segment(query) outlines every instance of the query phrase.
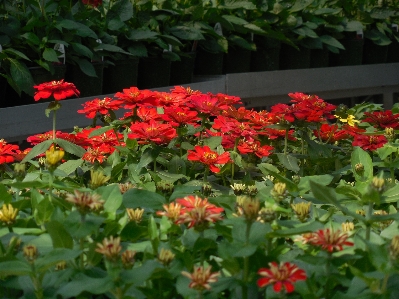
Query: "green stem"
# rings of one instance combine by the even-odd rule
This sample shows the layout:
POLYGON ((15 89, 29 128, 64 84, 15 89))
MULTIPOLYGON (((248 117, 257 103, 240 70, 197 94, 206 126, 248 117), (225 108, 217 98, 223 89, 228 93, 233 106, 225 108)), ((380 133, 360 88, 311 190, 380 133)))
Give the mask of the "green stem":
POLYGON ((288 141, 289 128, 287 128, 285 133, 284 148, 284 154, 287 155, 288 141))
MULTIPOLYGON (((242 291, 242 298, 244 299, 248 299, 248 285, 247 287, 249 272, 249 258, 250 257, 246 256, 243 261, 243 273, 242 278, 243 282, 242 291)), ((246 237, 246 243, 244 244, 248 245, 249 243, 249 237, 252 224, 252 221, 247 221, 246 232, 245 239, 246 237)))
POLYGON ((53 113, 53 140, 57 139, 56 138, 56 110, 54 110, 53 113))
POLYGON ((329 299, 330 297, 330 281, 331 267, 332 252, 331 254, 329 251, 328 256, 326 263, 326 277, 325 294, 325 299, 329 299))
POLYGON ((204 176, 203 180, 204 184, 207 183, 207 178, 209 173, 209 169, 206 167, 205 166, 204 176))
POLYGON ((366 221, 367 219, 366 226, 366 240, 368 241, 370 240, 371 228, 371 223, 368 221, 370 220, 372 216, 373 206, 373 202, 369 202, 367 212, 367 216, 366 221))
MULTIPOLYGON (((84 238, 80 238, 79 243, 80 248, 81 252, 79 258, 79 266, 81 270, 84 270, 84 238)), ((85 214, 81 214, 81 222, 82 226, 84 224, 86 219, 86 215, 85 214)))
POLYGON ((33 262, 31 264, 32 273, 31 278, 34 288, 34 292, 36 296, 36 299, 42 299, 43 297, 43 289, 42 285, 41 280, 38 276, 36 272, 35 266, 33 262))

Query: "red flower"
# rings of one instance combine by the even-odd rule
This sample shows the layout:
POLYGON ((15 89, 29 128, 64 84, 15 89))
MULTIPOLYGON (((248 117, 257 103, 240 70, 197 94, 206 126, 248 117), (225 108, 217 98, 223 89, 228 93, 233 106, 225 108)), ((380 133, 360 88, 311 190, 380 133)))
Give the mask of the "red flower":
POLYGON ((102 0, 82 0, 82 3, 86 5, 90 5, 94 7, 98 7, 96 6, 102 5, 102 0))
POLYGON ((94 163, 97 161, 101 163, 115 150, 114 148, 105 144, 95 147, 91 147, 87 149, 87 152, 83 155, 82 159, 89 162, 94 163))
POLYGON ((159 114, 158 113, 156 108, 152 108, 154 107, 148 108, 143 106, 138 108, 137 109, 137 115, 140 119, 140 120, 144 122, 152 120, 161 120, 161 115, 159 114))
POLYGON ((321 229, 311 235, 313 236, 307 236, 306 243, 316 246, 320 246, 323 250, 327 250, 329 252, 342 251, 344 245, 348 246, 352 246, 355 244, 347 240, 349 237, 347 233, 341 233, 340 230, 335 231, 328 229, 321 229))
POLYGON ((102 127, 97 125, 95 128, 91 128, 85 129, 75 135, 75 144, 79 145, 85 148, 90 147, 97 147, 103 144, 107 146, 112 146, 121 145, 125 144, 122 141, 124 136, 120 133, 116 134, 113 129, 108 130, 100 135, 89 137, 92 132, 102 127))
POLYGON ((294 287, 293 283, 302 280, 306 280, 307 276, 304 270, 300 269, 295 265, 288 262, 278 264, 274 262, 269 263, 269 268, 262 268, 258 270, 258 274, 264 277, 258 279, 257 284, 260 287, 264 287, 268 285, 273 284, 273 290, 276 292, 281 292, 284 288, 288 294, 294 291, 294 287))
POLYGON ((384 129, 388 127, 393 128, 395 128, 394 129, 399 127, 399 114, 392 114, 392 110, 388 110, 384 111, 375 111, 371 113, 370 112, 366 112, 363 114, 367 117, 361 121, 363 122, 367 122, 377 128, 384 129))
POLYGON ((314 132, 315 136, 321 138, 322 141, 330 143, 333 143, 339 140, 346 139, 350 137, 350 134, 345 130, 338 130, 338 125, 321 124, 320 130, 314 130, 314 132))
POLYGON ((58 81, 54 81, 43 83, 33 87, 37 90, 34 96, 34 100, 37 101, 41 99, 45 99, 53 96, 55 100, 62 100, 72 96, 79 96, 80 94, 79 90, 75 86, 73 83, 64 82, 63 78, 62 80, 58 81))
POLYGON ((14 162, 15 158, 16 155, 20 153, 19 146, 17 145, 9 144, 5 141, 2 138, 0 141, 0 164, 9 163, 10 163, 14 162))
POLYGON ((180 215, 175 224, 188 223, 188 228, 196 226, 206 225, 211 222, 213 223, 217 221, 223 219, 221 214, 225 210, 216 206, 208 202, 208 199, 202 199, 197 196, 187 196, 183 198, 176 199, 176 203, 181 206, 180 211, 180 215))
POLYGON ((259 141, 255 140, 250 141, 248 140, 243 140, 237 147, 237 148, 241 154, 253 153, 254 154, 260 158, 269 156, 274 148, 271 146, 266 145, 262 146, 261 145, 259 141))
POLYGON ((127 136, 132 139, 137 138, 143 139, 138 143, 146 143, 153 142, 157 144, 164 144, 168 143, 177 136, 176 131, 170 124, 163 124, 159 122, 152 120, 148 121, 150 122, 135 123, 130 127, 131 133, 127 136))
MULTIPOLYGON (((53 131, 49 131, 41 134, 38 134, 31 136, 28 137, 27 140, 31 145, 36 145, 44 141, 53 139, 53 131)), ((60 131, 56 131, 56 138, 60 138, 60 137, 63 133, 60 131)))
POLYGON ((195 125, 196 125, 199 118, 197 117, 198 113, 187 108, 175 107, 169 107, 165 108, 164 113, 162 116, 163 120, 164 120, 170 124, 171 126, 176 127, 188 124, 195 125))
POLYGON ((190 150, 189 149, 187 158, 191 161, 197 161, 208 166, 212 172, 216 173, 220 172, 220 168, 217 167, 216 164, 225 164, 229 162, 230 160, 230 155, 228 152, 224 152, 224 153, 220 155, 216 152, 211 150, 208 146, 195 146, 195 150, 190 150))
POLYGON ((114 100, 110 98, 107 97, 102 100, 101 100, 97 98, 91 101, 88 101, 81 105, 84 107, 82 110, 78 110, 77 112, 86 114, 86 118, 93 119, 96 115, 98 113, 104 115, 108 114, 110 110, 118 110, 123 102, 123 101, 118 100, 114 100))
POLYGON ((206 290, 210 290, 211 288, 210 283, 216 282, 218 280, 217 277, 221 274, 218 272, 211 272, 211 266, 210 266, 205 269, 204 267, 200 266, 194 266, 193 274, 185 271, 181 272, 182 274, 190 279, 189 288, 191 288, 200 291, 206 290))
POLYGON ((154 96, 154 92, 153 92, 149 90, 140 90, 136 87, 131 87, 128 89, 123 89, 123 92, 118 92, 115 94, 115 98, 119 99, 124 101, 125 105, 124 108, 127 109, 132 109, 138 106, 156 106, 156 97, 154 96))
POLYGON ((158 92, 154 92, 156 98, 157 104, 157 106, 168 107, 174 107, 182 105, 184 105, 185 101, 185 96, 184 94, 176 93, 158 92))
POLYGON ((228 105, 223 104, 219 102, 218 98, 210 96, 211 95, 200 94, 202 95, 193 95, 189 97, 187 102, 186 103, 187 106, 194 109, 200 113, 212 115, 216 115, 220 114, 220 112, 227 109, 228 105))
POLYGON ((368 150, 373 151, 379 148, 384 146, 384 144, 388 142, 387 141, 386 137, 383 135, 366 135, 356 134, 354 140, 352 143, 353 146, 358 146, 362 148, 364 150, 368 150))

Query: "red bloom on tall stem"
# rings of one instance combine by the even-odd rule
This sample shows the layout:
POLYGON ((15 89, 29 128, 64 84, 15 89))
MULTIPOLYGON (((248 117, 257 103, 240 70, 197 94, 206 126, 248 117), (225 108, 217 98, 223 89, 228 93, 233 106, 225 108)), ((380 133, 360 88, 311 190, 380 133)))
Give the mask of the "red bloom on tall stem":
POLYGON ((115 98, 116 98, 123 101, 125 105, 124 108, 127 109, 132 109, 138 106, 156 106, 156 98, 153 91, 147 90, 140 90, 136 87, 129 87, 131 88, 123 89, 123 92, 118 92, 115 94, 115 98))
POLYGON ((363 114, 367 117, 361 121, 365 122, 369 123, 375 127, 380 129, 384 129, 388 127, 393 128, 395 129, 399 127, 399 114, 392 114, 392 110, 386 110, 384 111, 375 111, 371 113, 370 112, 366 112, 363 114))
POLYGON ((294 282, 302 280, 306 280, 307 276, 304 270, 300 269, 295 265, 288 262, 278 264, 274 262, 269 263, 269 268, 262 268, 258 270, 258 274, 264 277, 258 279, 257 284, 260 287, 264 287, 273 284, 273 290, 276 292, 281 292, 284 288, 288 294, 294 291, 294 282))
POLYGON ((383 135, 368 135, 356 134, 354 140, 352 143, 353 146, 358 146, 362 148, 364 150, 368 150, 373 151, 379 148, 384 146, 384 144, 388 142, 387 141, 386 137, 383 135))
POLYGON ((15 158, 16 155, 20 152, 19 150, 19 146, 17 145, 9 144, 5 141, 2 138, 0 141, 0 164, 9 163, 10 163, 14 162, 15 158))
POLYGON ((345 130, 340 130, 338 129, 338 125, 322 124, 319 130, 314 130, 314 132, 315 136, 320 138, 323 142, 333 143, 339 140, 346 139, 350 137, 350 134, 345 130))
POLYGON ((99 114, 104 115, 108 114, 110 110, 113 111, 118 110, 123 102, 123 101, 118 100, 114 100, 108 97, 107 97, 102 100, 101 100, 97 98, 91 101, 88 101, 83 104, 82 103, 83 109, 76 111, 79 113, 85 114, 87 118, 92 119, 99 113, 99 114))
POLYGON ((195 146, 195 150, 190 150, 189 149, 187 158, 191 161, 197 161, 209 167, 209 168, 212 172, 216 173, 220 172, 220 168, 215 165, 219 164, 225 164, 229 162, 230 160, 230 154, 227 152, 225 152, 220 155, 215 151, 213 151, 208 147, 210 146, 195 146))
POLYGON ((322 229, 315 232, 311 235, 307 235, 305 239, 307 244, 308 243, 315 246, 320 246, 324 250, 329 251, 327 252, 342 251, 344 246, 353 246, 354 243, 346 240, 350 237, 347 233, 344 233, 339 230, 334 231, 328 228, 326 229, 322 229))
POLYGON ((46 99, 53 96, 55 100, 62 100, 68 98, 72 96, 79 96, 80 92, 73 83, 64 82, 63 78, 62 80, 58 81, 53 81, 44 83, 34 86, 36 90, 34 97, 34 100, 37 101, 41 99, 46 99))
POLYGON ((127 136, 132 139, 138 138, 141 139, 138 143, 146 143, 153 142, 157 144, 164 144, 168 143, 177 136, 176 131, 170 124, 163 124, 153 120, 148 121, 150 122, 135 123, 130 127, 131 133, 127 136))

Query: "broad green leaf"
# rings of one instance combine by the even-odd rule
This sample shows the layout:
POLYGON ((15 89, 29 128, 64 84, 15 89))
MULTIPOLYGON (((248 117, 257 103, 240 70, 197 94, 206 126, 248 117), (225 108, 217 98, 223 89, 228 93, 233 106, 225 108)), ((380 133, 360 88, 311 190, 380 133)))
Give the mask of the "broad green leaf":
POLYGON ((54 207, 54 206, 49 199, 49 198, 45 197, 37 206, 34 212, 34 216, 36 221, 38 225, 44 224, 44 223, 49 221, 55 208, 54 207))
POLYGON ((171 183, 173 183, 180 179, 185 178, 188 180, 190 178, 182 174, 176 174, 163 171, 157 171, 156 173, 159 177, 160 178, 165 181, 171 183))
POLYGON ((361 148, 359 147, 354 147, 354 149, 351 156, 351 161, 352 169, 354 176, 357 181, 365 182, 370 181, 373 177, 373 169, 372 160, 369 154, 361 148), (361 164, 363 166, 363 170, 361 171, 356 171, 356 164, 358 168, 361 164))
POLYGON ((209 146, 212 150, 216 149, 220 144, 221 146, 222 138, 221 136, 212 136, 214 137, 207 138, 203 140, 203 145, 209 146))
POLYGON ((94 67, 92 63, 85 59, 78 59, 77 62, 79 67, 82 72, 88 76, 93 77, 97 77, 97 74, 94 67))
POLYGON ((67 248, 72 249, 74 243, 72 238, 70 234, 69 234, 61 223, 55 220, 54 220, 47 223, 46 226, 47 231, 50 235, 53 243, 53 247, 56 248, 67 248))
POLYGON ((14 82, 18 87, 21 90, 31 95, 33 94, 33 87, 35 84, 31 75, 31 74, 25 64, 21 63, 20 61, 16 59, 8 58, 8 60, 10 64, 10 70, 11 76, 14 81, 14 82))
POLYGON ((122 202, 122 196, 119 189, 118 185, 114 184, 113 185, 103 186, 96 189, 96 193, 100 194, 103 201, 104 200, 105 201, 104 206, 104 210, 109 214, 108 216, 112 218, 110 219, 115 219, 117 209, 121 206, 122 202))
POLYGON ((102 127, 101 127, 90 132, 89 137, 90 138, 101 135, 113 129, 113 127, 111 126, 104 126, 102 127))
POLYGON ((41 45, 40 44, 40 40, 38 36, 35 33, 31 32, 27 32, 23 34, 20 36, 24 38, 28 41, 27 42, 37 46, 41 45))
POLYGON ((180 39, 185 40, 201 40, 205 39, 200 30, 194 27, 182 26, 174 26, 169 29, 169 32, 180 39))
POLYGON ((131 55, 131 53, 125 51, 121 48, 117 46, 114 45, 101 43, 102 44, 98 44, 94 49, 96 51, 103 50, 111 52, 120 53, 128 55, 131 55))
POLYGON ((159 34, 153 31, 147 30, 146 30, 135 29, 130 31, 127 37, 131 40, 152 40, 156 38, 159 34))
POLYGON ((344 46, 336 39, 333 37, 329 35, 323 35, 319 37, 322 42, 328 45, 335 47, 339 49, 345 50, 344 46))
POLYGON ((398 202, 399 200, 399 184, 396 184, 395 186, 387 190, 382 194, 382 198, 381 202, 384 203, 389 203, 398 202))
POLYGON ((131 189, 123 194, 123 203, 126 208, 142 208, 151 210, 155 211, 163 209, 163 206, 166 202, 165 198, 161 195, 154 192, 149 191, 141 189, 131 189))
POLYGON ((55 62, 59 62, 58 56, 57 54, 53 48, 45 48, 43 52, 43 57, 46 61, 55 62))
POLYGON ((88 58, 91 59, 93 58, 93 52, 87 47, 81 44, 77 43, 71 43, 73 50, 79 54, 88 58))
POLYGON ((111 290, 113 284, 111 276, 107 276, 102 278, 96 278, 87 276, 83 273, 79 273, 73 277, 73 280, 62 286, 56 293, 60 295, 65 298, 69 298, 78 296, 80 294, 85 291, 94 294, 104 294, 111 290))
POLYGON ((110 9, 109 10, 106 15, 107 21, 110 21, 117 18, 118 19, 122 21, 127 21, 133 17, 133 6, 131 1, 129 0, 120 0, 115 2, 114 2, 110 9))
POLYGON ((148 235, 148 228, 144 226, 138 224, 134 221, 129 221, 122 230, 120 234, 121 239, 124 241, 126 240, 132 242, 136 242, 141 239, 142 239, 148 235))
POLYGON ((134 269, 122 271, 121 276, 120 276, 123 280, 125 283, 129 284, 131 283, 137 286, 140 286, 151 276, 155 269, 160 268, 162 268, 162 266, 158 261, 154 260, 146 260, 141 266, 133 268, 134 269))
POLYGON ((296 235, 305 233, 310 232, 314 232, 318 230, 323 228, 325 226, 321 223, 315 221, 310 223, 306 223, 302 225, 298 225, 298 226, 294 228, 282 229, 274 231, 271 234, 274 236, 279 237, 296 235))
POLYGON ((74 21, 69 19, 63 19, 59 21, 58 20, 56 27, 60 28, 64 28, 66 29, 75 31, 76 34, 81 37, 90 37, 94 39, 98 38, 95 32, 87 26, 79 22, 74 21))
POLYGON ((32 271, 31 266, 26 262, 16 260, 14 261, 9 261, 1 262, 0 265, 0 276, 2 277, 7 276, 16 275, 20 276, 30 274, 32 271))
POLYGON ((31 61, 30 60, 30 59, 23 53, 17 50, 11 48, 3 50, 4 53, 11 53, 18 57, 22 58, 23 59, 31 61))
POLYGON ((67 261, 71 260, 75 258, 79 255, 80 251, 78 250, 73 250, 65 248, 56 248, 42 257, 35 261, 35 265, 37 270, 41 272, 46 270, 54 266, 58 263, 63 261, 67 261))
POLYGON ((168 172, 171 174, 178 174, 185 175, 186 173, 186 164, 184 160, 178 156, 176 155, 169 161, 168 166, 168 172))
POLYGON ((82 157, 86 152, 84 148, 64 139, 57 138, 53 141, 57 144, 67 152, 72 154, 78 157, 82 157))
POLYGON ((8 190, 5 185, 0 183, 0 202, 4 204, 10 203, 13 197, 12 196, 8 191, 8 190))
POLYGON ((249 22, 244 19, 233 15, 224 15, 221 17, 227 20, 227 21, 236 25, 244 25, 248 23, 249 22))
POLYGON ((283 154, 285 153, 278 153, 276 154, 280 162, 283 166, 289 170, 296 172, 297 172, 301 169, 300 168, 298 165, 298 160, 294 156, 283 154))
POLYGON ((307 192, 309 189, 310 191, 310 181, 318 182, 319 184, 326 185, 330 184, 334 177, 328 174, 324 174, 326 175, 321 175, 309 176, 301 177, 298 187, 301 192, 307 192))
POLYGON ((83 162, 83 160, 82 159, 79 159, 75 160, 69 160, 61 164, 57 167, 57 170, 60 170, 64 172, 68 175, 74 172, 78 167, 82 166, 83 162))
POLYGON ((53 144, 53 140, 47 140, 45 141, 40 143, 34 146, 24 158, 21 162, 22 163, 24 163, 30 160, 43 153, 53 144))

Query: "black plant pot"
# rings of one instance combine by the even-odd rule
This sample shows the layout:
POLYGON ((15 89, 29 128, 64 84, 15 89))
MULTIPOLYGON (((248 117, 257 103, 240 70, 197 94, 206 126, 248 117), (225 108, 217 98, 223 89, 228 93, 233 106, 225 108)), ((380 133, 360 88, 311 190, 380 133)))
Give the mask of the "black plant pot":
POLYGON ((103 94, 109 94, 121 91, 126 88, 134 87, 137 86, 138 74, 138 67, 139 59, 135 57, 126 59, 114 61, 114 65, 109 65, 104 68, 103 81, 103 94))
POLYGON ((399 42, 395 39, 394 39, 391 44, 388 45, 387 62, 390 63, 394 63, 399 62, 399 42))
POLYGON ((138 72, 138 88, 143 89, 148 89, 158 87, 162 87, 169 86, 170 78, 171 61, 160 56, 152 56, 150 57, 146 57, 140 58, 138 72))
POLYGON ((340 66, 361 65, 363 58, 363 53, 364 39, 358 38, 352 38, 350 39, 344 39, 340 40, 341 44, 345 47, 345 50, 340 50, 339 53, 331 53, 330 58, 330 66, 340 66))
POLYGON ((196 52, 188 52, 190 53, 185 53, 180 56, 180 61, 171 61, 170 81, 169 85, 171 86, 184 84, 188 84, 192 83, 193 79, 194 68, 195 64, 196 52))
POLYGON ((229 53, 224 54, 223 63, 223 73, 239 73, 250 72, 251 58, 251 53, 252 51, 239 47, 229 47, 228 52, 229 53))
POLYGON ((313 68, 324 68, 329 66, 329 55, 330 51, 326 48, 322 48, 324 49, 313 49, 311 50, 310 67, 313 68))
POLYGON ((264 37, 257 36, 255 35, 254 39, 257 49, 256 51, 251 52, 251 62, 250 71, 255 72, 270 71, 279 70, 279 62, 280 56, 281 42, 277 40, 264 37))
POLYGON ((195 63, 194 74, 197 75, 222 75, 223 73, 223 65, 224 53, 214 53, 208 52, 202 49, 198 49, 197 52, 195 63))
POLYGON ((101 95, 104 93, 102 92, 103 86, 103 78, 104 62, 92 62, 93 66, 96 72, 97 77, 93 77, 89 76, 82 72, 78 65, 69 65, 67 69, 67 78, 68 82, 74 83, 77 88, 80 92, 80 97, 87 97, 101 95))
POLYGON ((372 40, 368 39, 365 39, 365 41, 363 49, 363 64, 375 64, 386 63, 387 59, 388 51, 388 46, 382 46, 375 44, 372 40))
POLYGON ((310 49, 305 47, 299 46, 299 50, 291 46, 284 44, 282 44, 280 55, 280 70, 299 69, 305 69, 310 67, 310 49))
MULTIPOLYGON (((33 96, 29 95, 24 92, 21 93, 21 96, 10 86, 6 80, 2 77, 4 80, 4 82, 0 82, 0 87, 2 90, 5 100, 0 103, 0 107, 9 107, 16 106, 27 105, 35 103, 33 96)), ((37 86, 42 83, 54 81, 58 81, 65 78, 66 70, 66 65, 62 64, 54 64, 54 74, 41 67, 30 67, 28 68, 32 76, 34 82, 37 86)), ((41 99, 40 102, 48 102, 53 101, 52 97, 51 99, 45 100, 41 99)))

